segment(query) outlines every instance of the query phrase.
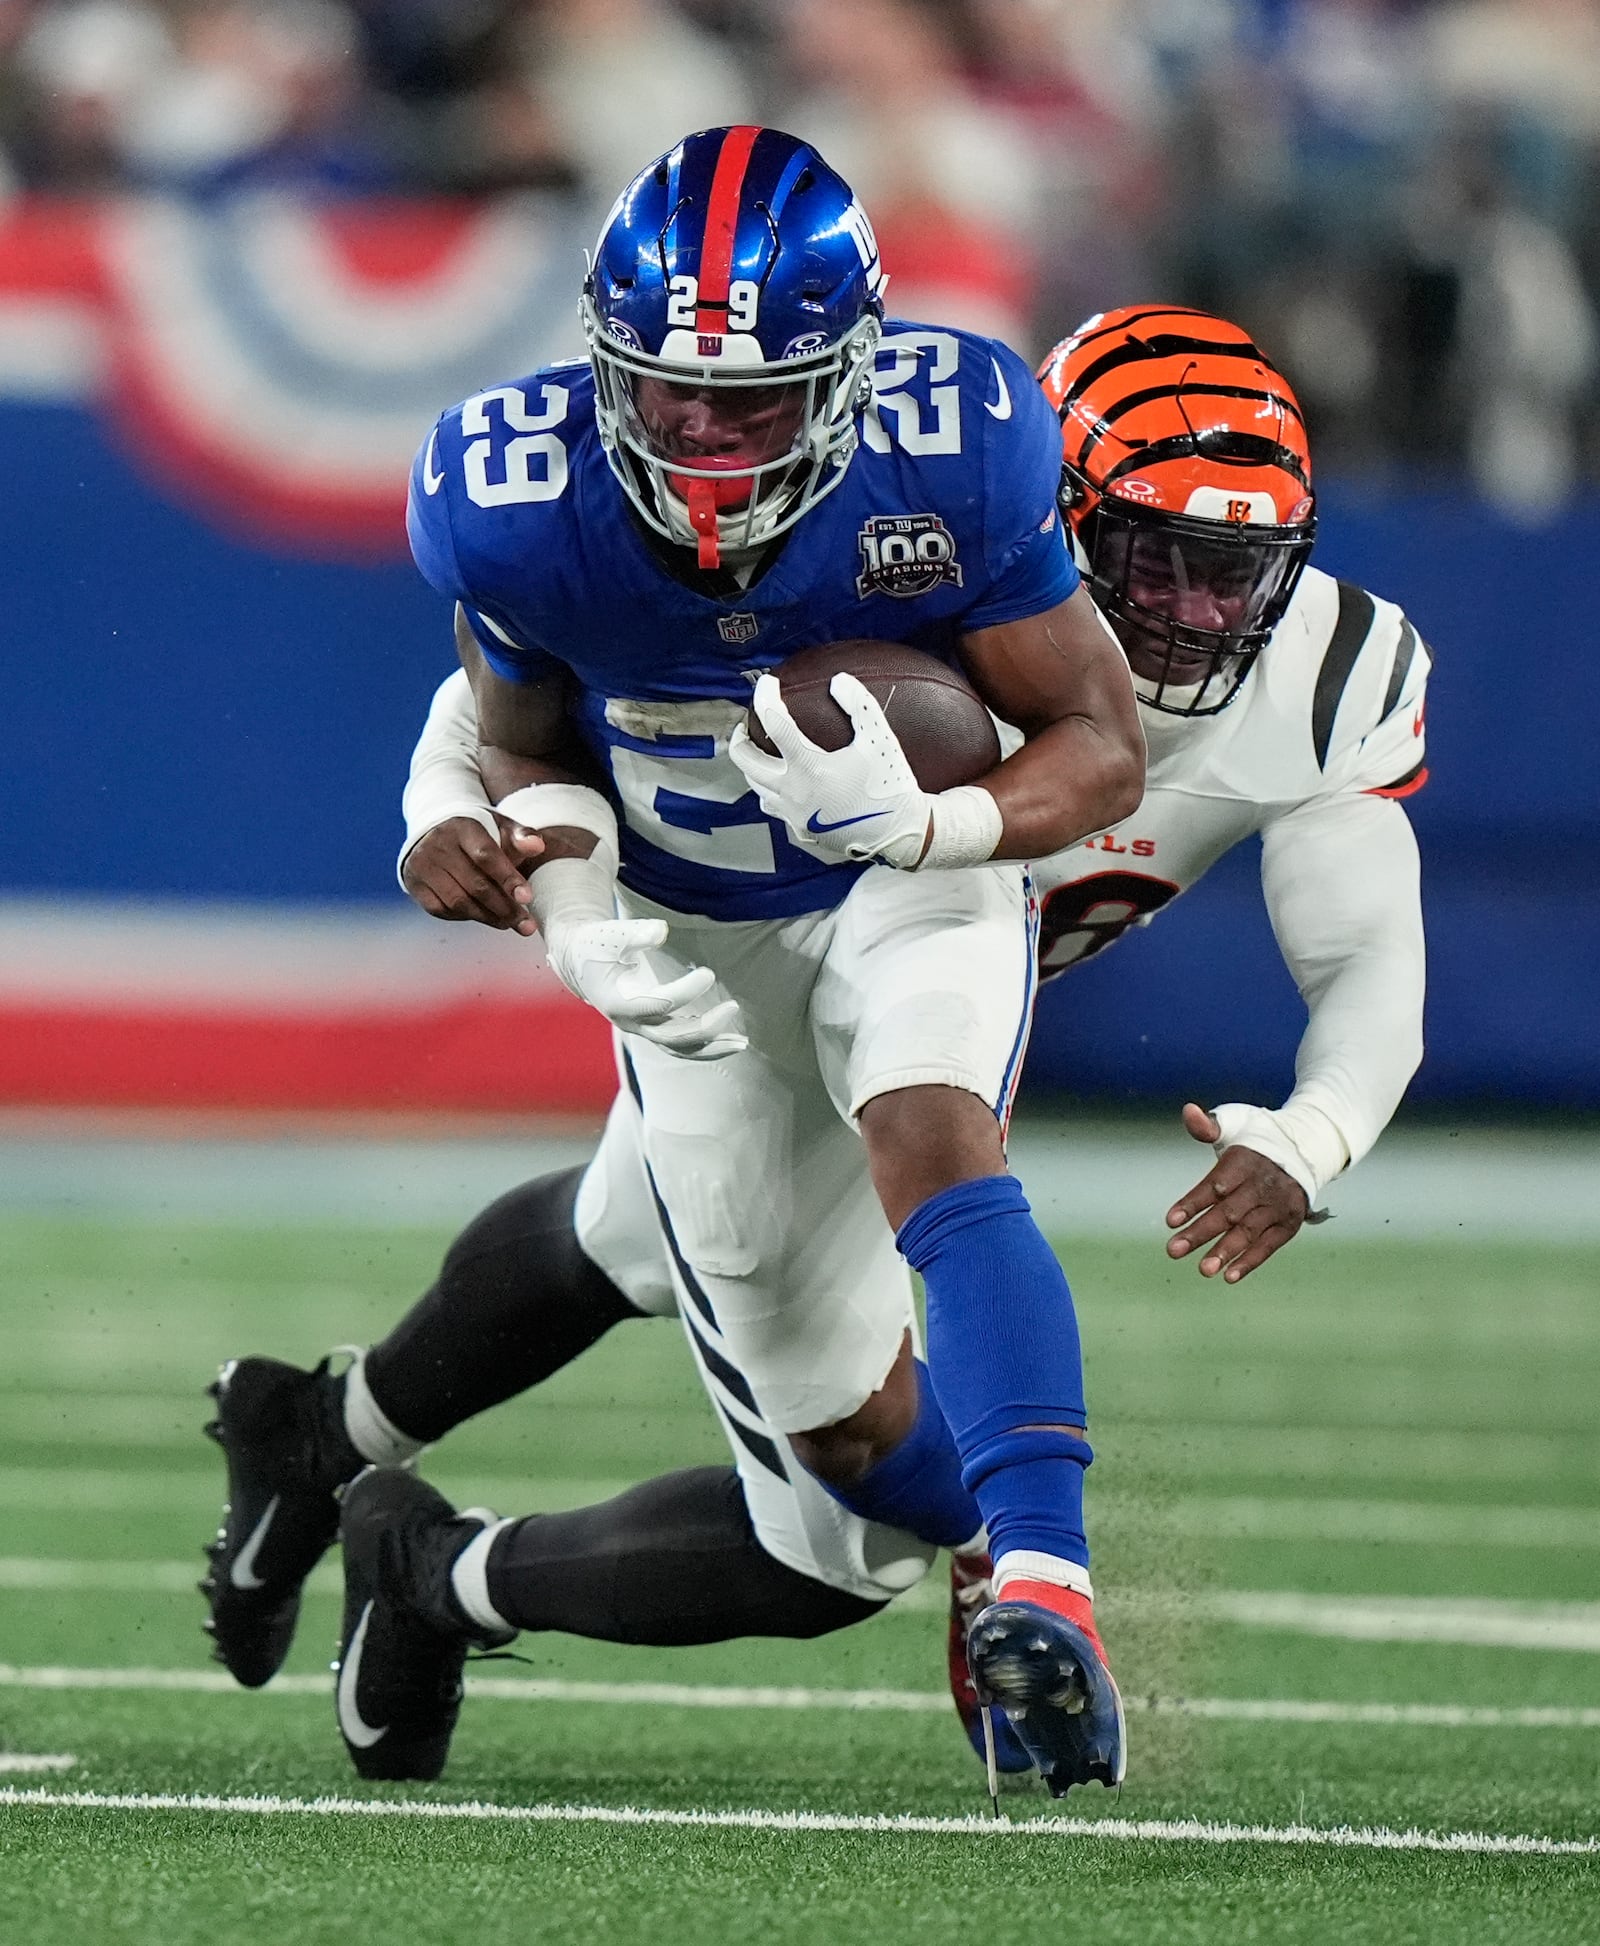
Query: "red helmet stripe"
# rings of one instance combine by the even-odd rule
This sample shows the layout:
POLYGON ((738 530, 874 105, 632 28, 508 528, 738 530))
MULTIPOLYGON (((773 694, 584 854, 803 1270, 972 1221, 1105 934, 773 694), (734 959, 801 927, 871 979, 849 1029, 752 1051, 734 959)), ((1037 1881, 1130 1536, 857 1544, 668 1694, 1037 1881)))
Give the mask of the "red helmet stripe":
POLYGON ((724 333, 727 328, 727 309, 734 245, 739 213, 740 194, 753 148, 762 128, 743 124, 729 128, 716 162, 708 199, 705 231, 700 257, 696 327, 699 332, 724 333))

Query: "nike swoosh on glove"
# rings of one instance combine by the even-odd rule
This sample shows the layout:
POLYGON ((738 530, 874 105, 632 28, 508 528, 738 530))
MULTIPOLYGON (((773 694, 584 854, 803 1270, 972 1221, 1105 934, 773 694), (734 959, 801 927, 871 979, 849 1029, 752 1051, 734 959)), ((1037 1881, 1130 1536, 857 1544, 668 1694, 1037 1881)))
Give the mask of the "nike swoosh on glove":
POLYGON ((831 678, 830 694, 852 720, 853 739, 836 751, 823 750, 801 731, 782 697, 777 676, 765 673, 756 684, 752 707, 779 754, 761 751, 741 722, 731 736, 728 754, 756 793, 763 812, 785 824, 796 843, 836 863, 877 860, 900 869, 914 869, 926 850, 931 833, 933 797, 919 785, 904 752, 879 703, 857 677, 843 671, 831 678))

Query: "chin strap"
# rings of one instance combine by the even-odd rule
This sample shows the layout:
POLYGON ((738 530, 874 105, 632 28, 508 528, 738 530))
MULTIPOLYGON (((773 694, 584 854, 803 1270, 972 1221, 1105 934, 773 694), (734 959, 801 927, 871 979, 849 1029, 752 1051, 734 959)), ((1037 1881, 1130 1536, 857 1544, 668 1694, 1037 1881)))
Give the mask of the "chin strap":
POLYGON ((700 478, 688 480, 685 496, 689 522, 698 539, 697 564, 702 571, 720 567, 720 541, 718 525, 716 485, 711 479, 700 478))

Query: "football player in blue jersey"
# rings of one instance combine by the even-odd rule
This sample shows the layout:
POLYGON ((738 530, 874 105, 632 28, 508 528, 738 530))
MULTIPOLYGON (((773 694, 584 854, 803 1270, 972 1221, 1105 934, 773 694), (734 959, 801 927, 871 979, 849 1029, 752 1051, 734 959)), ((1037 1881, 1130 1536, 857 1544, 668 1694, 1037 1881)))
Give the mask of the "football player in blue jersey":
MULTIPOLYGON (((1026 367, 1001 345, 951 330, 884 324, 877 250, 865 213, 813 148, 775 130, 741 127, 692 135, 629 184, 602 232, 582 299, 591 359, 484 391, 442 416, 417 459, 408 521, 418 566, 457 606, 458 642, 505 815, 538 834, 530 903, 554 971, 616 1026, 652 1200, 669 1239, 696 1352, 784 1443, 775 1464, 805 1469, 835 1506, 939 1546, 991 1540, 996 1599, 974 1622, 968 1648, 981 1699, 1004 1707, 1051 1789, 1121 1780, 1122 1711, 1093 1623, 1081 1483, 1089 1460, 1077 1329, 1067 1282, 1005 1163, 1003 1138, 1033 1000, 1036 911, 1023 864, 1123 818, 1141 799, 1144 745, 1126 662, 1080 586, 1055 509, 1060 430, 1026 367), (874 699, 848 675, 834 680, 854 741, 825 753, 792 724, 770 671, 802 646, 872 637, 916 645, 959 665, 1023 745, 974 786, 925 793, 874 699), (915 1358, 909 1265, 927 1286, 928 1363, 915 1358), (777 756, 745 734, 751 698, 777 756)), ((347 1582, 337 1713, 351 1757, 364 1776, 433 1777, 445 1761, 467 1648, 505 1642, 524 1619, 500 1542, 515 1524, 459 1515, 406 1470, 377 1467, 345 1492, 341 1520, 347 1582)), ((247 1566, 266 1567, 270 1522, 247 1566)))
MULTIPOLYGON (((451 1247, 435 1284, 389 1334, 340 1375, 247 1358, 225 1373, 218 1418, 229 1458, 231 1508, 209 1581, 219 1655, 243 1682, 265 1682, 287 1651, 301 1582, 334 1534, 337 1491, 368 1462, 399 1463, 468 1418, 540 1382, 625 1318, 683 1313, 740 1469, 694 1468, 647 1482, 602 1505, 524 1519, 500 1535, 497 1568, 522 1627, 664 1646, 758 1634, 809 1637, 866 1617, 923 1568, 911 1537, 852 1519, 785 1456, 668 1255, 644 1162, 638 1106, 623 1093, 593 1167, 523 1185, 478 1215, 451 1247)), ((1225 1106, 1244 1125, 1227 1139, 1203 1110, 1185 1110, 1222 1159, 1168 1220, 1199 1219, 1202 1274, 1241 1276, 1295 1233, 1324 1181, 1364 1153, 1392 1112, 1420 1053, 1422 959, 1414 842, 1397 803, 1418 787, 1427 655, 1400 611, 1310 568, 1262 613, 1268 660, 1217 714, 1172 694, 1168 664, 1152 665, 1139 631, 1126 638, 1157 753, 1136 819, 1038 864, 1051 972, 1105 947, 1140 910, 1156 911, 1251 829, 1264 832, 1264 888, 1287 960, 1301 977, 1310 1015, 1291 1098, 1282 1111, 1225 1106), (1342 1152, 1323 1161, 1308 1134, 1327 1122, 1342 1152), (1233 1241, 1219 1238, 1218 1209, 1242 1227, 1233 1241)), ((1121 559, 1082 516, 1085 499, 1114 488, 1130 451, 1143 454, 1127 506, 1168 543, 1192 534, 1203 558, 1254 551, 1265 582, 1283 540, 1309 542, 1309 467, 1291 387, 1235 325, 1149 304, 1093 319, 1055 349, 1040 373, 1064 426, 1064 502, 1096 578, 1121 559), (1246 464, 1251 484, 1291 516, 1287 535, 1233 522, 1246 464), (1180 431, 1152 453, 1154 428, 1086 394, 1092 387, 1132 396, 1143 414, 1181 412, 1180 431), (1264 450, 1258 432, 1265 411, 1285 430, 1281 449, 1264 450)), ((531 930, 517 857, 537 855, 539 840, 489 808, 471 692, 461 671, 442 685, 413 761, 401 882, 429 911, 531 930)), ((952 1552, 951 1688, 980 1755, 985 1741, 966 1661, 966 1621, 990 1601, 988 1558, 952 1552)), ((991 1725, 1003 1769, 1031 1768, 1029 1755, 999 1721, 991 1725)), ((1145 590, 1150 601, 1172 601, 1169 574, 1145 590)), ((1193 1248, 1191 1225, 1168 1250, 1193 1248)))

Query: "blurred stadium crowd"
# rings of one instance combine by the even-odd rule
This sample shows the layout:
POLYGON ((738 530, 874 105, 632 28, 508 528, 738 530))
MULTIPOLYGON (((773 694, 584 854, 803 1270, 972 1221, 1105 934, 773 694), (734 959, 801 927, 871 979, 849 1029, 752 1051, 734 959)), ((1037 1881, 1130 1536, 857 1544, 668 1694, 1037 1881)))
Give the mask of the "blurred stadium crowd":
POLYGON ((919 295, 947 280, 964 289, 963 320, 1020 335, 1033 355, 1088 311, 1152 295, 1218 309, 1246 322, 1298 379, 1325 470, 1416 478, 1470 473, 1490 499, 1529 520, 1555 512, 1600 474, 1600 0, 676 0, 0 0, 0 185, 8 195, 147 189, 207 198, 254 188, 320 195, 545 192, 598 221, 620 181, 689 127, 760 118, 807 133, 856 185, 919 295))

